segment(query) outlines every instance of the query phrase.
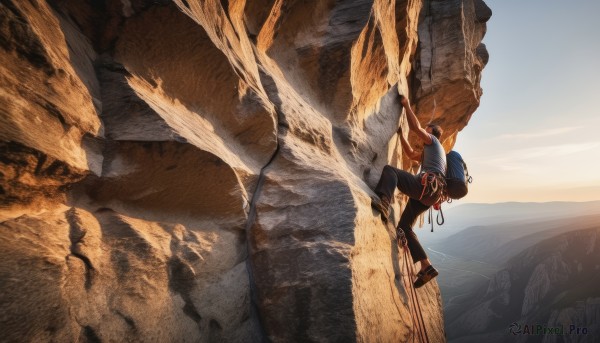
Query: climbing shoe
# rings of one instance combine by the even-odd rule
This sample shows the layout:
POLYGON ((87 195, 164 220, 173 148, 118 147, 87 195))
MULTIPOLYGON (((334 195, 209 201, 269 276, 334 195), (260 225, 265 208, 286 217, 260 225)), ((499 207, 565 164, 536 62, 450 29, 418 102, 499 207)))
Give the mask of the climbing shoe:
POLYGON ((437 276, 438 276, 438 272, 433 266, 429 266, 423 271, 422 271, 417 274, 417 278, 413 285, 414 285, 414 288, 419 288, 421 287, 437 276))
POLYGON ((381 214, 381 217, 384 222, 388 222, 389 213, 390 201, 385 197, 372 197, 371 200, 371 206, 381 214))

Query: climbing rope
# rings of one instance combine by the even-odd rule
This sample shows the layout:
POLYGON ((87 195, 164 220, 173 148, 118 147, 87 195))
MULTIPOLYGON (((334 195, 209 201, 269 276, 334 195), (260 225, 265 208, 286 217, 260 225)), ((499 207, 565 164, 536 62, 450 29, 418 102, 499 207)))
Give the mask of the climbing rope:
POLYGON ((421 307, 418 295, 412 281, 416 276, 414 272, 413 264, 410 261, 410 254, 407 245, 405 245, 401 248, 404 253, 404 263, 406 272, 409 276, 408 285, 409 292, 411 297, 413 310, 414 314, 413 319, 413 323, 416 320, 417 333, 419 334, 420 342, 423 343, 429 343, 429 339, 426 330, 421 307))
MULTIPOLYGON (((405 280, 403 282, 405 289, 408 289, 410 294, 409 308, 412 313, 412 324, 413 332, 417 333, 421 343, 430 343, 422 314, 420 302, 412 280, 417 276, 414 272, 414 267, 410 259, 410 255, 407 242, 406 237, 403 231, 396 231, 397 235, 396 239, 399 251, 402 250, 404 254, 403 263, 404 269, 409 278, 407 287, 405 280)), ((415 335, 413 335, 413 343, 414 341, 415 335)))
MULTIPOLYGON (((412 277, 410 274, 408 265, 406 263, 406 257, 402 259, 401 268, 401 272, 403 276, 402 281, 404 289, 407 290, 407 296, 409 296, 409 310, 411 314, 412 342, 416 342, 417 335, 419 337, 419 341, 423 343, 423 336, 419 325, 415 320, 418 316, 416 306, 412 292, 410 290, 412 277), (409 275, 409 279, 407 283, 407 281, 405 275, 409 275)), ((399 254, 407 246, 407 242, 406 237, 403 231, 396 231, 396 240, 399 254)))
POLYGON ((404 249, 404 258, 405 264, 407 264, 410 269, 411 280, 409 280, 410 285, 409 288, 411 291, 413 299, 413 303, 416 304, 415 310, 418 314, 417 318, 419 322, 420 330, 421 342, 425 343, 430 343, 424 321, 422 313, 422 309, 420 303, 419 298, 412 282, 412 280, 417 276, 414 272, 414 267, 413 263, 409 261, 410 255, 407 244, 405 245, 403 251, 404 249))
MULTIPOLYGON (((412 292, 409 291, 408 296, 410 293, 409 310, 411 313, 411 318, 412 326, 411 326, 413 334, 412 335, 412 342, 415 343, 418 336, 420 342, 423 343, 423 338, 422 331, 419 325, 415 319, 417 316, 416 304, 412 296, 412 292)), ((403 278, 403 285, 405 290, 408 290, 410 287, 410 279, 407 284, 405 276, 403 278)), ((403 263, 404 270, 406 270, 406 274, 409 275, 408 269, 405 263, 403 263)), ((402 247, 398 249, 403 249, 402 247)))

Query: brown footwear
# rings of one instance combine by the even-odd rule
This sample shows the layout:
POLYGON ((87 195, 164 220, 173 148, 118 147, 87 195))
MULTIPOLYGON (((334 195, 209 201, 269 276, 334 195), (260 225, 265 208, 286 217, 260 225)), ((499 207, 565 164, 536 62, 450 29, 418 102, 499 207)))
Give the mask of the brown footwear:
POLYGON ((388 222, 389 212, 390 202, 387 198, 383 197, 379 198, 380 197, 372 197, 371 200, 371 206, 381 214, 381 217, 384 222, 388 222))
POLYGON ((417 278, 413 285, 414 285, 414 288, 420 288, 434 278, 439 275, 438 271, 432 266, 428 266, 424 271, 420 272, 417 274, 417 278))

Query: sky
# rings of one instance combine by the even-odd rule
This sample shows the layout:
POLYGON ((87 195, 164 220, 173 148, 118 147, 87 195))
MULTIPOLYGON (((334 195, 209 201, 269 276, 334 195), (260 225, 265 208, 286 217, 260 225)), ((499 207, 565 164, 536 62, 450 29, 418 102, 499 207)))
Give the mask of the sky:
POLYGON ((600 200, 600 89, 600 0, 485 0, 494 13, 487 25, 487 33, 483 40, 491 57, 483 73, 482 82, 483 94, 480 105, 467 126, 460 132, 454 149, 463 156, 474 179, 467 196, 459 203, 490 203, 510 201, 528 202, 600 200))

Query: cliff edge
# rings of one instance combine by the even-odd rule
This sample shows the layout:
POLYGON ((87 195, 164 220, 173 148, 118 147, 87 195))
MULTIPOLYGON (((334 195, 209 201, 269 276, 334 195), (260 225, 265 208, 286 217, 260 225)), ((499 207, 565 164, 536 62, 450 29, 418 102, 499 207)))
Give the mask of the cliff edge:
MULTIPOLYGON (((389 164, 408 170, 414 168, 403 155, 395 133, 403 120, 398 94, 409 95, 423 124, 435 120, 444 127, 443 145, 449 150, 479 104, 481 72, 489 57, 481 41, 491 12, 482 0, 446 1, 394 1, 156 0, 7 0, 0 3, 0 309, 0 330, 7 341, 188 341, 192 342, 325 341, 397 342, 419 339, 406 282, 410 282, 393 237, 370 206, 370 196, 384 165, 389 164)), ((430 342, 446 341, 439 289, 435 281, 418 290, 425 331, 430 342)), ((405 199, 398 193, 394 214, 395 218, 405 199)))

